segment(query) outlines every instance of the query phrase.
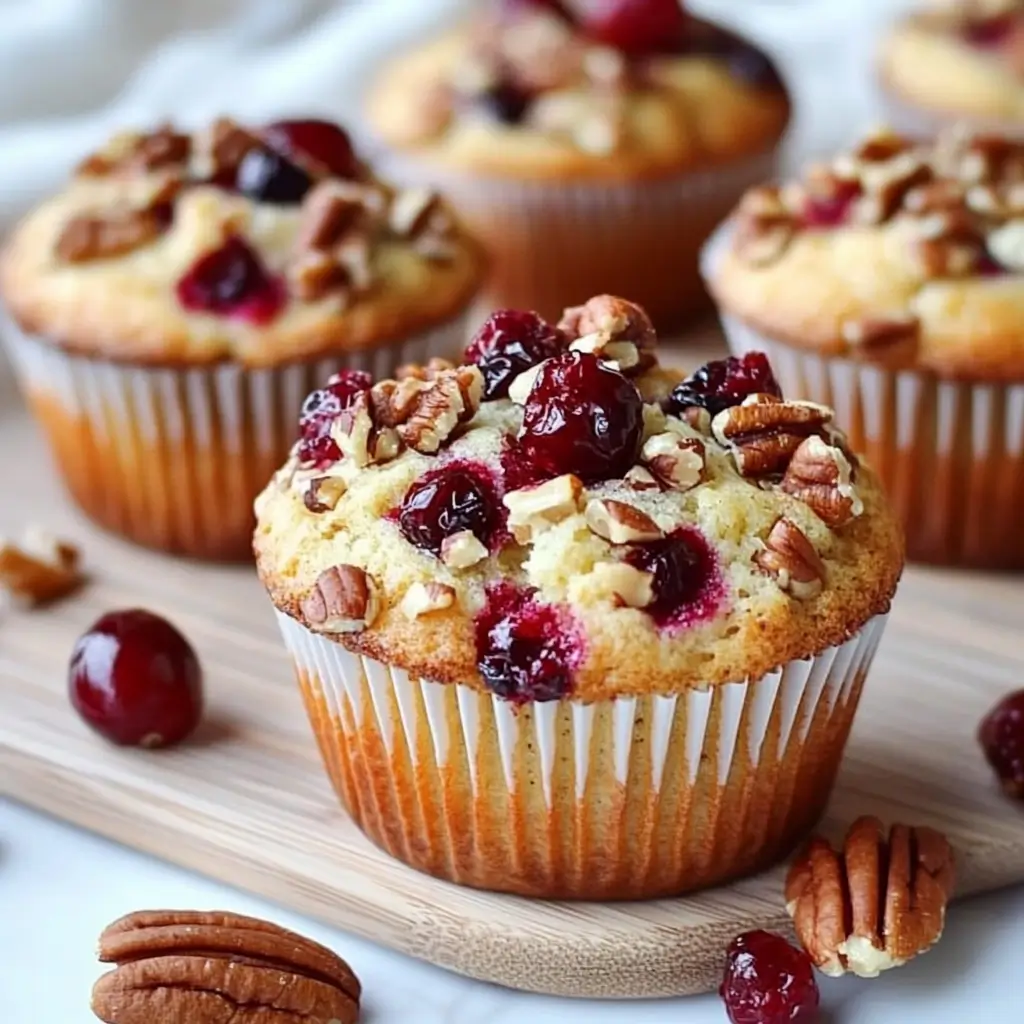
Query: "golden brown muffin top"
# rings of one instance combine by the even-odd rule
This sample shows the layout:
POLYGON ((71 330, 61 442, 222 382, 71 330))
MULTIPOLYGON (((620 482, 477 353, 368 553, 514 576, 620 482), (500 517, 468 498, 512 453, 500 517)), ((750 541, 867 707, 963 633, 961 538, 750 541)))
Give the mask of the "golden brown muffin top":
POLYGON ((378 179, 353 151, 346 132, 334 125, 316 121, 280 122, 255 130, 222 118, 206 130, 189 135, 166 126, 150 133, 125 133, 81 164, 66 189, 28 214, 9 239, 0 264, 0 284, 8 307, 23 327, 70 349, 128 362, 176 365, 206 364, 228 359, 252 366, 265 366, 390 343, 449 320, 464 309, 475 292, 481 273, 481 256, 438 196, 426 190, 398 190, 378 179))
POLYGON ((642 309, 615 297, 599 295, 552 327, 534 314, 500 312, 489 318, 468 348, 466 364, 408 368, 393 382, 343 374, 307 400, 298 443, 286 464, 258 499, 255 547, 259 572, 278 610, 347 647, 431 680, 466 683, 517 700, 665 693, 751 678, 844 641, 888 607, 903 566, 902 538, 874 474, 849 451, 828 407, 783 398, 763 354, 711 363, 686 380, 657 366, 654 331, 642 309))
POLYGON ((789 102, 771 59, 737 36, 684 14, 675 0, 649 0, 633 5, 641 24, 589 24, 572 14, 572 4, 507 0, 503 8, 398 58, 383 71, 369 96, 369 124, 387 145, 469 173, 524 179, 630 180, 688 171, 763 152, 777 142, 788 122, 789 102))
POLYGON ((770 335, 798 346, 891 366, 920 366, 945 377, 975 380, 1024 380, 1024 142, 952 129, 924 144, 883 130, 827 164, 811 164, 800 181, 754 189, 743 198, 728 230, 712 248, 706 266, 710 285, 722 308, 770 335))

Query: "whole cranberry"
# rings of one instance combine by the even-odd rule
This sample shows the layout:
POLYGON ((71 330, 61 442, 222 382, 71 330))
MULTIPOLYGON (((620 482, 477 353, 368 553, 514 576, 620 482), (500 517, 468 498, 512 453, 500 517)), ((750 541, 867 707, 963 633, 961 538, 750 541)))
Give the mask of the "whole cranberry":
POLYGON ((273 122, 260 133, 263 139, 274 151, 299 163, 313 162, 333 177, 348 179, 359 177, 359 166, 350 136, 336 124, 324 120, 307 119, 273 122))
POLYGON ((469 530, 485 546, 489 548, 501 521, 500 505, 490 472, 485 467, 470 463, 452 463, 431 471, 414 482, 406 493, 399 510, 398 521, 401 532, 412 545, 439 555, 445 538, 469 530))
POLYGON ((152 748, 173 745, 185 739, 198 725, 203 705, 201 668, 194 651, 182 634, 163 618, 141 609, 110 612, 99 619, 75 644, 69 667, 69 692, 72 705, 87 724, 114 744, 152 748))
POLYGON ((274 319, 284 304, 285 292, 280 282, 269 274, 257 255, 243 239, 233 235, 219 248, 201 256, 178 282, 176 289, 179 301, 185 309, 245 320, 257 324, 264 324, 274 319))
POLYGON ((635 386, 619 372, 607 366, 591 354, 568 351, 543 362, 527 399, 519 439, 521 450, 550 476, 572 473, 590 482, 622 477, 637 460, 643 432, 643 402, 635 386))
POLYGON ((766 393, 782 398, 781 389, 772 372, 767 356, 760 352, 751 352, 741 357, 731 356, 725 359, 709 362, 674 388, 669 401, 669 411, 677 413, 688 407, 698 406, 706 409, 713 416, 724 409, 740 404, 749 394, 766 393))
POLYGON ((364 371, 346 370, 333 375, 324 387, 311 392, 304 401, 299 420, 300 441, 298 451, 299 460, 321 468, 341 459, 341 453, 330 434, 331 426, 338 415, 349 406, 357 395, 368 392, 372 385, 372 376, 364 371))
POLYGON ((737 937, 728 948, 724 980, 719 990, 731 1024, 809 1024, 817 1019, 820 998, 810 959, 804 952, 793 947, 781 937, 764 931, 753 931, 737 937))
POLYGON ((631 55, 638 56, 658 52, 669 52, 679 49, 685 37, 688 21, 680 0, 581 0, 577 5, 583 30, 591 39, 631 55))
POLYGON ((565 350, 569 341, 562 332, 535 313, 512 310, 500 310, 491 314, 468 345, 464 355, 464 361, 479 366, 484 378, 484 399, 491 400, 507 396, 509 387, 514 378, 531 367, 565 350))
POLYGON ((986 715, 980 726, 978 736, 987 760, 996 773, 1006 793, 1015 799, 1024 799, 1024 689, 1007 695, 986 715))

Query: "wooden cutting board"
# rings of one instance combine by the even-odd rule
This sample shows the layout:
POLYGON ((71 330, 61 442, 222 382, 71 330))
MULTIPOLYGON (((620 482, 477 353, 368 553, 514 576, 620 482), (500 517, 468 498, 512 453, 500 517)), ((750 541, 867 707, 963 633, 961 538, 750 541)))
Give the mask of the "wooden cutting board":
MULTIPOLYGON (((340 809, 320 765, 265 596, 252 570, 195 565, 135 549, 89 526, 65 501, 32 424, 9 404, 0 414, 0 533, 36 522, 82 544, 92 579, 77 596, 43 611, 9 613, 0 619, 0 792, 81 826, 265 897, 402 952, 473 977, 525 990, 586 997, 653 997, 705 991, 718 984, 724 946, 735 934, 753 927, 785 928, 781 868, 737 884, 683 899, 619 905, 544 903, 462 889, 415 873, 369 845, 340 809), (170 617, 194 643, 205 667, 209 700, 207 719, 195 741, 177 751, 143 752, 113 749, 86 731, 64 697, 66 662, 75 637, 104 611, 137 604, 170 617)), ((860 812, 938 827, 950 837, 958 852, 960 896, 1024 880, 1024 810, 1001 797, 974 741, 976 722, 999 696, 1024 684, 1024 578, 981 576, 914 568, 907 573, 865 694, 825 830, 836 836, 860 812)))

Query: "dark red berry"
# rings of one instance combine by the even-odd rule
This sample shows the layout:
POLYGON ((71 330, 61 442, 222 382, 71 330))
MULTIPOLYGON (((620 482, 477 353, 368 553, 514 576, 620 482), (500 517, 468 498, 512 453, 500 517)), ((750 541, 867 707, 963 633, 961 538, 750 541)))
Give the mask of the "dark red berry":
POLYGON ((635 386, 620 373, 604 364, 593 355, 569 351, 549 359, 541 367, 526 402, 519 440, 521 449, 541 469, 552 476, 571 472, 586 481, 597 481, 622 477, 636 461, 643 433, 643 402, 635 386))
POLYGON ((341 458, 341 453, 330 434, 331 426, 339 414, 350 405, 357 395, 368 391, 372 385, 372 377, 364 371, 346 370, 332 376, 324 387, 311 392, 304 401, 299 420, 300 441, 298 451, 299 460, 320 467, 331 464, 341 458))
POLYGON ((503 493, 534 486, 550 478, 549 474, 536 465, 520 446, 517 440, 511 436, 506 436, 503 440, 500 456, 501 476, 501 484, 503 493))
POLYGON ((121 745, 149 747, 167 746, 180 742, 197 727, 203 707, 201 668, 194 651, 182 634, 164 619, 141 609, 112 612, 99 619, 75 644, 69 667, 69 693, 72 705, 85 722, 111 742, 121 745))
POLYGON ((1018 14, 1012 11, 986 18, 976 18, 969 20, 962 30, 962 35, 966 42, 980 48, 996 48, 1006 42, 1017 26, 1018 14))
POLYGON ((802 219, 804 227, 814 229, 826 229, 842 225, 847 221, 852 207, 861 194, 861 187, 858 181, 840 181, 828 195, 809 195, 803 204, 802 219))
POLYGON ((182 306, 189 310, 246 320, 257 325, 273 320, 284 304, 285 292, 281 282, 269 274, 255 252, 240 237, 232 236, 219 248, 202 256, 177 283, 177 295, 182 306))
POLYGON ((314 181, 309 174, 286 157, 268 148, 256 147, 247 152, 239 164, 235 176, 234 187, 236 191, 257 202, 284 205, 295 205, 300 203, 311 188, 314 181))
POLYGON ((436 555, 440 554, 443 541, 454 534, 468 530, 483 544, 489 548, 501 521, 501 507, 490 471, 480 465, 461 462, 447 464, 426 474, 414 482, 404 496, 398 516, 400 530, 409 542, 436 555))
POLYGON ((685 37, 688 19, 679 0, 586 0, 578 5, 582 10, 580 18, 584 32, 593 40, 635 56, 658 52, 671 52, 679 49, 685 37))
POLYGON ((316 164, 318 170, 322 170, 334 177, 349 179, 358 177, 360 169, 350 137, 344 130, 334 123, 321 120, 307 119, 275 122, 267 126, 261 133, 263 139, 271 149, 301 165, 316 164))
POLYGON ((669 411, 677 413, 692 405, 705 408, 712 416, 725 409, 742 403, 745 398, 754 393, 763 393, 782 398, 781 389, 773 374, 767 356, 761 352, 750 352, 741 357, 734 356, 708 363, 674 388, 669 403, 669 411))
POLYGON ((536 602, 533 591, 502 582, 488 588, 487 605, 476 621, 476 635, 478 668, 485 683, 492 692, 507 699, 520 702, 557 700, 569 693, 572 685, 572 673, 580 658, 579 641, 567 613, 553 606, 536 602))
POLYGON ((483 111, 496 121, 504 124, 515 125, 522 121, 534 98, 532 93, 510 79, 503 78, 474 96, 474 100, 483 111))
POLYGON ((782 937, 763 931, 753 931, 737 937, 728 948, 724 980, 719 990, 731 1024, 810 1024, 818 1019, 819 993, 810 959, 804 952, 792 946, 782 937))
POLYGON ((568 340, 562 332, 535 313, 512 310, 499 310, 488 318, 467 347, 464 356, 464 361, 479 366, 484 378, 484 399, 491 400, 507 396, 510 383, 520 373, 566 349, 568 340))
POLYGON ((1024 799, 1024 689, 1007 695, 989 712, 980 725, 978 736, 988 762, 994 770, 1007 794, 1017 799, 1024 799))
POLYGON ((654 601, 645 610, 660 627, 685 628, 713 615, 720 602, 723 589, 715 555, 701 534, 694 529, 683 527, 664 539, 631 545, 624 559, 632 566, 653 574, 654 601))

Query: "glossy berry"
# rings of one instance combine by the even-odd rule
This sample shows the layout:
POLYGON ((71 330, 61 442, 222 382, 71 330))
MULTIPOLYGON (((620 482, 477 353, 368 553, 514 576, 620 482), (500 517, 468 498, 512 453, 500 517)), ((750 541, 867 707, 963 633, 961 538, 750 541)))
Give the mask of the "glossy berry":
POLYGON ((672 52, 680 47, 686 32, 688 20, 679 0, 587 0, 579 5, 582 10, 580 17, 584 33, 598 42, 635 56, 658 52, 672 52))
POLYGON ((252 149, 243 157, 237 169, 234 184, 235 190, 257 202, 281 205, 295 205, 301 202, 314 183, 311 176, 286 157, 268 148, 257 147, 252 149))
POLYGON ((307 119, 275 122, 267 126, 261 133, 263 139, 271 149, 301 165, 313 163, 331 176, 347 179, 356 178, 359 173, 359 166, 351 140, 348 134, 336 124, 324 120, 307 119))
POLYGON ((532 591, 519 588, 509 583, 499 583, 489 588, 487 605, 476 621, 476 635, 478 668, 487 687, 497 695, 517 702, 558 700, 571 690, 573 669, 579 660, 578 639, 565 614, 555 607, 535 602, 532 591))
POLYGON ((683 528, 660 540, 631 545, 625 559, 632 566, 653 574, 654 601, 645 610, 659 626, 679 628, 689 626, 713 614, 718 605, 722 589, 715 556, 703 537, 693 529, 683 528))
POLYGON ((568 342, 563 333, 535 313, 512 310, 499 310, 488 318, 467 347, 463 361, 479 366, 484 378, 484 399, 489 400, 506 397, 512 380, 525 370, 565 350, 568 342))
POLYGON ((994 707, 982 721, 978 736, 987 760, 996 773, 1004 789, 1009 796, 1024 800, 1024 689, 1008 695, 994 707))
POLYGON ((298 455, 300 461, 322 467, 341 459, 341 453, 330 434, 331 426, 338 415, 351 404, 356 396, 369 390, 372 384, 371 375, 363 371, 347 370, 333 375, 324 387, 311 392, 304 401, 299 420, 299 431, 300 437, 298 455))
POLYGON ((753 931, 737 937, 728 948, 724 980, 719 990, 731 1024, 810 1024, 818 1020, 819 993, 810 959, 804 952, 793 947, 781 937, 764 931, 753 931))
POLYGON ((275 317, 283 306, 285 293, 281 283, 267 272, 256 253, 240 237, 232 236, 219 248, 202 256, 177 283, 177 296, 182 306, 188 310, 245 320, 255 324, 267 323, 275 317))
POLYGON ((405 495, 399 510, 398 521, 402 533, 412 545, 439 555, 443 540, 454 534, 468 530, 488 548, 501 521, 501 506, 489 471, 484 467, 468 463, 452 463, 429 472, 413 483, 405 495))
POLYGON ((620 373, 602 363, 593 355, 569 351, 548 360, 541 367, 526 402, 519 441, 522 452, 550 476, 572 473, 587 481, 621 478, 637 460, 643 432, 643 402, 635 386, 620 373))
POLYGON ((510 79, 504 78, 474 96, 475 103, 492 119, 504 124, 513 125, 520 123, 524 118, 533 100, 533 94, 510 79))
POLYGON ((803 204, 802 219, 804 227, 815 229, 826 229, 842 225, 847 221, 852 207, 861 194, 861 188, 859 181, 840 181, 828 195, 809 195, 803 204))
POLYGON ((962 31, 962 35, 966 42, 980 48, 997 48, 1007 41, 1016 28, 1018 20, 1017 14, 1013 11, 986 18, 976 18, 969 21, 962 31))
POLYGON ((87 724, 114 744, 152 748, 176 744, 189 735, 198 724, 203 706, 201 669, 192 647, 177 629, 161 617, 139 609, 108 613, 98 620, 75 644, 69 667, 69 695, 74 708, 87 724))
POLYGON ((725 359, 709 362, 674 388, 669 403, 669 411, 677 413, 688 407, 698 406, 706 409, 712 416, 725 409, 740 404, 749 394, 764 393, 782 397, 781 389, 773 374, 767 356, 760 352, 750 352, 741 357, 731 356, 725 359))

